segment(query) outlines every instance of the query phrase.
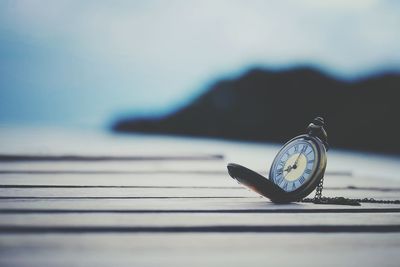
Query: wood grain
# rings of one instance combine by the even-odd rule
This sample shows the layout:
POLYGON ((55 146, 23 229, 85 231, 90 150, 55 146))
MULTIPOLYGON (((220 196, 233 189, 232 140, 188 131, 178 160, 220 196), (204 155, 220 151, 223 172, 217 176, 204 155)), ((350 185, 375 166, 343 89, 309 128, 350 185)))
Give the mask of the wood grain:
MULTIPOLYGON (((264 266, 268 265, 297 266, 321 265, 326 266, 398 266, 400 242, 400 205, 363 203, 360 207, 299 203, 276 205, 239 185, 226 174, 226 163, 233 158, 252 164, 260 170, 270 162, 276 150, 275 146, 218 142, 210 140, 199 141, 176 138, 151 138, 127 139, 99 138, 88 148, 78 136, 60 135, 60 141, 51 140, 46 154, 26 140, 25 146, 8 144, 0 149, 0 266, 220 266, 264 266)), ((357 198, 400 199, 400 181, 389 177, 364 174, 361 157, 355 158, 355 168, 349 168, 349 154, 334 154, 333 167, 328 167, 323 194, 327 196, 340 196, 357 198)), ((378 161, 369 161, 373 166, 378 161)))

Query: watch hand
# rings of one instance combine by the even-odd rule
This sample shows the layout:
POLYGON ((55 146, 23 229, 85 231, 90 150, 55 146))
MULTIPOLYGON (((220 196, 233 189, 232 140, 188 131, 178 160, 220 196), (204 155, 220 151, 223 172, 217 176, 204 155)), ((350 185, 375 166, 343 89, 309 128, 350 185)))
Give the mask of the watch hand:
POLYGON ((293 165, 293 168, 296 169, 297 168, 297 164, 302 154, 303 153, 299 153, 299 155, 293 165))
POLYGON ((289 172, 290 172, 293 167, 289 165, 287 168, 288 169, 283 170, 289 172))
POLYGON ((290 165, 283 171, 285 172, 286 170, 287 174, 285 175, 283 175, 285 179, 286 175, 294 168, 290 165))

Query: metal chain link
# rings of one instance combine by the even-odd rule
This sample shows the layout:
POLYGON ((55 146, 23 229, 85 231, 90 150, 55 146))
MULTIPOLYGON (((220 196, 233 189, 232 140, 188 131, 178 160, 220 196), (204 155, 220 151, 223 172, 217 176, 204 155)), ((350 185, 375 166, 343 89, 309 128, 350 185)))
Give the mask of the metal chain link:
POLYGON ((317 200, 321 200, 322 196, 323 185, 324 177, 322 177, 317 187, 316 186, 316 191, 314 199, 317 200))
POLYGON ((322 197, 322 194, 324 177, 323 176, 316 188, 316 192, 314 198, 306 198, 299 201, 302 202, 306 203, 323 204, 345 205, 356 206, 360 206, 362 202, 363 203, 368 203, 389 204, 400 204, 400 200, 377 200, 373 198, 368 198, 358 199, 339 197, 322 197))

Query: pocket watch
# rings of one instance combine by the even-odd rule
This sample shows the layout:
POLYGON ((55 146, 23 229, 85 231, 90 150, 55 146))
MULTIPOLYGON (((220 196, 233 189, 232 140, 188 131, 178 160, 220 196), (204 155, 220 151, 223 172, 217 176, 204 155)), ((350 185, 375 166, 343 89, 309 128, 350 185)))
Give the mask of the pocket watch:
POLYGON ((327 134, 324 128, 325 123, 323 118, 317 117, 308 125, 306 134, 299 135, 290 140, 281 148, 273 161, 268 178, 238 164, 231 163, 227 166, 229 175, 240 183, 276 203, 286 203, 300 201, 317 188, 316 195, 321 197, 323 179, 327 163, 327 159, 326 152, 329 147, 327 141, 327 134))

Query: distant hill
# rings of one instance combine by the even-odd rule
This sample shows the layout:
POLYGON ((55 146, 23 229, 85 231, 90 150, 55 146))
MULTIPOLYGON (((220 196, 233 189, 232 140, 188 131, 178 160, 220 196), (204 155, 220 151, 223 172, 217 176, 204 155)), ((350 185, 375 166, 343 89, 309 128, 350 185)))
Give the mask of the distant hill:
POLYGON ((298 68, 285 71, 271 71, 259 69, 254 69, 235 79, 217 81, 206 93, 196 99, 190 104, 174 113, 162 118, 135 118, 118 120, 113 126, 113 130, 120 132, 134 132, 197 136, 244 140, 284 142, 295 135, 303 133, 308 123, 317 115, 325 117, 330 146, 393 153, 400 153, 400 74, 384 74, 352 82, 335 79, 316 70, 308 68, 298 68))

